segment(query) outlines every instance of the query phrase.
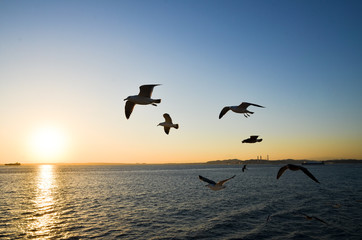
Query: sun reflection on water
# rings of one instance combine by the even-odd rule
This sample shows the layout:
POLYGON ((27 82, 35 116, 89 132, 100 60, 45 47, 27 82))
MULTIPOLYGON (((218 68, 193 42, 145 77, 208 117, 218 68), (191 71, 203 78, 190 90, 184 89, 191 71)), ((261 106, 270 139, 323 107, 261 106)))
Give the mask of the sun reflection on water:
POLYGON ((30 235, 34 235, 37 237, 51 237, 51 232, 54 227, 55 223, 56 212, 54 209, 55 203, 53 195, 54 195, 54 190, 56 187, 56 182, 54 179, 54 165, 40 165, 39 168, 37 181, 36 196, 34 200, 35 211, 35 216, 34 220, 30 225, 30 231, 33 233, 30 235))

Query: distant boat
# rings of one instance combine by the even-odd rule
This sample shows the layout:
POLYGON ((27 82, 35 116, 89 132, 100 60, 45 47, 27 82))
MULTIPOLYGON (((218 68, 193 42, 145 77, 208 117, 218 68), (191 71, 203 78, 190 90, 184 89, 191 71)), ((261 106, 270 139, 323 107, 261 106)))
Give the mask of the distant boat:
POLYGON ((7 163, 4 165, 9 166, 17 166, 22 165, 18 162, 14 163, 7 163))
POLYGON ((324 161, 319 161, 321 162, 303 162, 302 165, 324 165, 324 161))

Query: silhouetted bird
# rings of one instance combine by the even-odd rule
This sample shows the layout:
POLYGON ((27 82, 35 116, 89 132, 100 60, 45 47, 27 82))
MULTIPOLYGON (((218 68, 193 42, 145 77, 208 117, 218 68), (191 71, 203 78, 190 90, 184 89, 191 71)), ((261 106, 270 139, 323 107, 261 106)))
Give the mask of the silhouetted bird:
POLYGON ((140 91, 138 95, 128 96, 125 100, 124 98, 125 102, 127 100, 125 107, 125 114, 127 119, 129 119, 135 105, 135 104, 146 105, 151 104, 157 107, 156 103, 160 103, 162 99, 152 99, 151 97, 153 90, 154 86, 158 86, 161 84, 154 84, 152 85, 143 85, 139 87, 140 91))
POLYGON ((320 182, 305 168, 301 166, 290 164, 288 164, 280 168, 277 175, 277 179, 279 179, 282 174, 288 169, 292 170, 293 171, 301 170, 308 176, 313 180, 318 183, 320 182))
POLYGON ((239 106, 227 106, 223 108, 219 115, 219 119, 220 119, 230 110, 231 110, 236 113, 243 113, 245 117, 249 117, 251 113, 252 114, 255 113, 247 110, 247 109, 250 105, 258 107, 264 108, 263 106, 251 103, 246 102, 242 102, 239 106))
POLYGON ((220 190, 225 188, 225 186, 223 186, 224 183, 231 179, 235 177, 236 175, 233 176, 227 179, 217 182, 217 183, 211 180, 199 175, 199 179, 203 181, 209 183, 206 186, 215 191, 220 190))
POLYGON ((242 169, 242 171, 243 173, 246 169, 246 165, 244 165, 242 169))
POLYGON ((314 219, 319 221, 327 225, 328 225, 328 223, 321 219, 317 217, 313 216, 309 216, 303 213, 300 213, 305 216, 305 218, 309 220, 313 220, 314 219))
POLYGON ((164 128, 165 133, 168 134, 169 134, 170 128, 172 127, 176 129, 180 128, 178 124, 173 124, 172 121, 171 116, 170 118, 169 114, 165 113, 166 114, 163 114, 164 119, 165 117, 165 122, 162 122, 157 125, 159 126, 163 126, 164 128))
POLYGON ((260 142, 264 139, 258 139, 258 136, 256 135, 252 135, 254 136, 250 136, 250 138, 245 139, 241 142, 244 143, 253 143, 260 142))

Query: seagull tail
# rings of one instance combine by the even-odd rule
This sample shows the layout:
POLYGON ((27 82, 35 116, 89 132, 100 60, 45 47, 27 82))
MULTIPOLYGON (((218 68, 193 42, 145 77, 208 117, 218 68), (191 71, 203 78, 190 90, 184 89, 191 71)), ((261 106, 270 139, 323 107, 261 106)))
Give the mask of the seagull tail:
POLYGON ((175 124, 175 129, 178 129, 179 128, 179 124, 175 124))
POLYGON ((156 99, 155 98, 154 103, 161 103, 161 99, 156 99))

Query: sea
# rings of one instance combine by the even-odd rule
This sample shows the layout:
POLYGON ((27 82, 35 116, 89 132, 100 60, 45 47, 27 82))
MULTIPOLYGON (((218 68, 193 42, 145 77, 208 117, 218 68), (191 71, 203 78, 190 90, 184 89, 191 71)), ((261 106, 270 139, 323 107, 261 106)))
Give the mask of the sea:
POLYGON ((313 181, 301 171, 286 171, 277 181, 276 176, 281 165, 248 165, 246 171, 242 173, 242 165, 222 165, 195 164, 191 165, 42 165, 0 166, 0 239, 234 239, 316 239, 321 240, 362 239, 362 164, 331 164, 306 166, 313 175, 319 180, 320 184, 313 181), (206 183, 199 180, 198 175, 217 181, 237 175, 225 184, 226 188, 216 192, 206 187, 206 183))

